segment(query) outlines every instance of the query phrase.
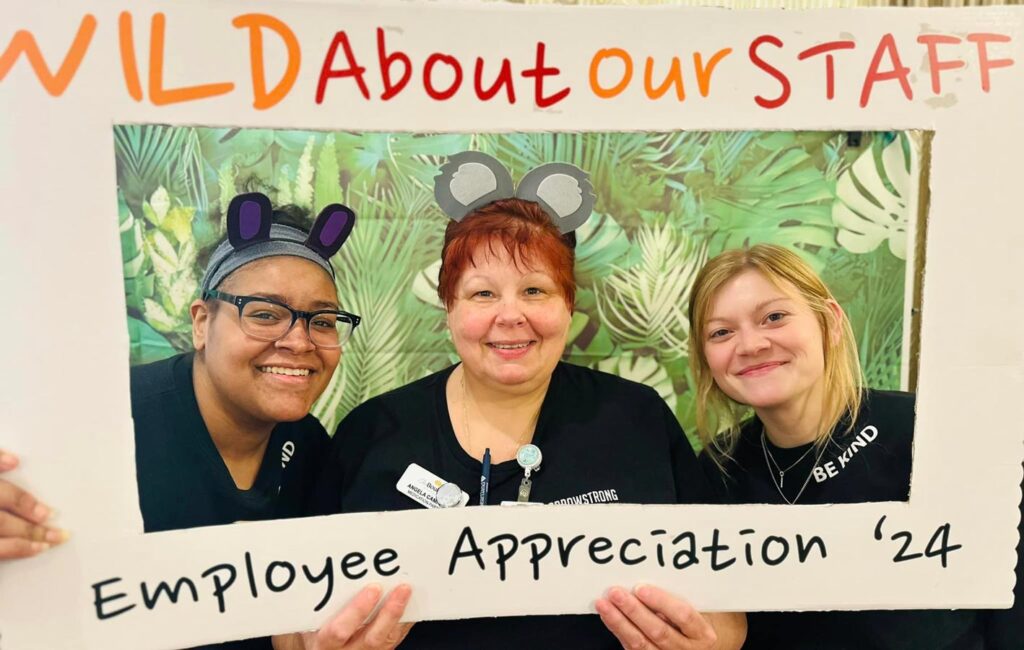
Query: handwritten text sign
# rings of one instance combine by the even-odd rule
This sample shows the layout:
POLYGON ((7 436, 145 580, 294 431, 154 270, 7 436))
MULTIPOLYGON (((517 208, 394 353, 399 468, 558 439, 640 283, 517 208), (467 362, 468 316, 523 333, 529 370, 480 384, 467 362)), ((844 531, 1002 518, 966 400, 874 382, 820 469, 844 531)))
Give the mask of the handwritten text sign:
POLYGON ((58 508, 75 540, 34 560, 0 567, 0 636, 5 648, 164 647, 309 627, 320 623, 366 580, 413 583, 413 618, 584 612, 609 584, 661 583, 707 609, 795 609, 1000 606, 1010 601, 1023 430, 1006 412, 1024 393, 1024 348, 1016 327, 1024 318, 1019 255, 1024 236, 1015 189, 1024 131, 1018 116, 1024 95, 1022 9, 741 12, 663 8, 474 7, 408 3, 230 2, 131 3, 96 0, 69 8, 65 2, 10 2, 0 8, 0 145, 0 187, 6 206, 0 221, 0 282, 13 317, 0 320, 8 367, 0 395, 2 443, 23 455, 23 470, 12 477, 58 508), (111 125, 128 122, 369 131, 529 131, 731 129, 932 130, 917 429, 911 503, 798 508, 597 506, 410 512, 241 525, 141 536, 135 484, 111 125))

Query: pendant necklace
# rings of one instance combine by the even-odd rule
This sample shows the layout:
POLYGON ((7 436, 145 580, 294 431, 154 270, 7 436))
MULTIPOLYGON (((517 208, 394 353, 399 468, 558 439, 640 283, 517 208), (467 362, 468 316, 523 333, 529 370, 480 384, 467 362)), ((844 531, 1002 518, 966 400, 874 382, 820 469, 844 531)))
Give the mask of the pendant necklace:
POLYGON ((774 467, 779 468, 779 478, 776 478, 776 474, 773 465, 774 459, 767 447, 765 434, 762 428, 761 437, 761 444, 769 474, 779 494, 786 503, 790 505, 795 505, 806 489, 814 472, 823 456, 827 446, 826 444, 821 445, 821 448, 800 489, 792 500, 787 497, 783 491, 781 481, 785 472, 790 470, 805 457, 814 446, 813 444, 800 458, 797 462, 782 470, 776 462, 774 467))
POLYGON ((766 452, 770 471, 777 471, 778 477, 778 482, 780 489, 784 486, 784 479, 785 473, 791 470, 804 460, 814 447, 813 444, 794 462, 783 470, 765 444, 765 435, 762 430, 762 445, 766 452))

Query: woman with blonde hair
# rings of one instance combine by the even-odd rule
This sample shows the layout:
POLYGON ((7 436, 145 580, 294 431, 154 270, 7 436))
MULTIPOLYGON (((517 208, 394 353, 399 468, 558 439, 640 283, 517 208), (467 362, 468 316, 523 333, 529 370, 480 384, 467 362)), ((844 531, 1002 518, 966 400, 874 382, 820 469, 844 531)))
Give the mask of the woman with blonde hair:
MULTIPOLYGON (((778 471, 776 496, 789 504, 800 499, 784 488, 785 473, 794 469, 771 463, 776 447, 783 449, 814 443, 815 451, 808 451, 807 457, 820 455, 831 439, 850 432, 856 423, 846 416, 862 410, 862 378, 856 344, 849 320, 822 280, 796 253, 780 246, 761 244, 746 249, 728 251, 709 261, 697 276, 690 298, 690 364, 696 383, 697 426, 708 455, 721 469, 735 455, 745 430, 760 422, 754 441, 768 456, 769 463, 778 471), (756 417, 747 419, 752 408, 756 417)), ((913 397, 906 395, 889 394, 894 401, 902 404, 907 442, 913 426, 913 397)), ((906 500, 909 487, 909 444, 906 459, 906 488, 892 499, 906 500)))
MULTIPOLYGON (((855 339, 848 318, 824 282, 797 253, 775 245, 759 244, 745 249, 727 251, 709 261, 697 276, 690 298, 690 366, 696 383, 698 432, 705 446, 700 460, 726 503, 820 504, 907 500, 909 495, 915 403, 913 394, 864 388, 855 339)), ((749 613, 746 648, 982 648, 988 642, 981 616, 971 611, 749 613)))

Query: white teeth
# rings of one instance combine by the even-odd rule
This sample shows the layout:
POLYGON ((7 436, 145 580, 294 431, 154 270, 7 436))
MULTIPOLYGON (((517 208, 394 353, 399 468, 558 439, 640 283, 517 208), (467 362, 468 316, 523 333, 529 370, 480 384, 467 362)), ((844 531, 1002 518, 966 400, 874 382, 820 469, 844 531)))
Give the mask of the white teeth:
POLYGON ((278 367, 261 367, 260 369, 263 373, 293 376, 307 376, 310 374, 310 370, 306 369, 302 369, 278 367))
POLYGON ((526 343, 512 344, 501 344, 495 343, 489 344, 493 347, 504 350, 508 350, 521 349, 527 347, 531 342, 524 342, 526 343))

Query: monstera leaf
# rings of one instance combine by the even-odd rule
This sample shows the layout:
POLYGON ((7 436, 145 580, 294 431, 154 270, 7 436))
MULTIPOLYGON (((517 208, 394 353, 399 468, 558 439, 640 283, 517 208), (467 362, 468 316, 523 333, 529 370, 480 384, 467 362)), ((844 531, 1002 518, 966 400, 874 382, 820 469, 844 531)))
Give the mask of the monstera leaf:
POLYGON ((671 409, 675 411, 677 398, 673 386, 672 380, 665 368, 655 359, 649 356, 642 356, 632 353, 626 353, 622 355, 606 359, 597 363, 596 368, 601 371, 611 373, 626 379, 647 385, 654 388, 671 409))
POLYGON ((905 261, 907 253, 907 231, 912 193, 914 189, 913 176, 915 164, 910 148, 900 136, 885 146, 877 161, 871 148, 864 152, 849 169, 838 178, 836 188, 837 200, 832 209, 832 218, 838 228, 837 241, 846 249, 855 253, 869 253, 886 241, 893 255, 905 261))
POLYGON ((905 261, 891 254, 886 247, 880 246, 870 253, 856 254, 842 248, 838 249, 829 261, 827 274, 822 276, 844 309, 853 329, 867 385, 876 388, 899 391, 902 367, 904 314, 909 310, 905 304, 907 266, 905 261))

